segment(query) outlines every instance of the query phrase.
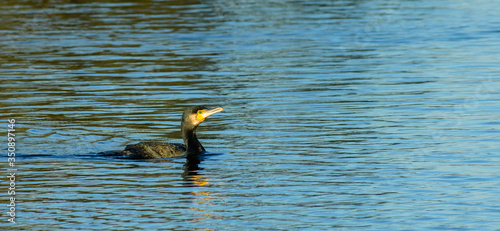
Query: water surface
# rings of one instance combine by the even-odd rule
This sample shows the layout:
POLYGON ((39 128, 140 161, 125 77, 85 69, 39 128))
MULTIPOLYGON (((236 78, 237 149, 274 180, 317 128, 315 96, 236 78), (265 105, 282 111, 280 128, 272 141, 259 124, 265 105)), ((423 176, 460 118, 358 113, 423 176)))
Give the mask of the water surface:
MULTIPOLYGON (((58 0, 39 3, 29 1, 1 3, 0 48, 1 112, 7 132, 7 119, 16 118, 17 160, 16 226, 3 222, 4 227, 34 230, 52 229, 93 230, 116 229, 233 230, 493 230, 499 227, 499 169, 499 71, 497 10, 500 5, 494 1, 258 1, 147 1, 142 3, 104 0, 90 2, 58 0), (96 156, 97 152, 120 149, 128 144, 148 140, 180 142, 180 116, 185 107, 199 104, 224 107, 225 111, 209 118, 198 128, 198 136, 208 151, 195 168, 186 168, 186 158, 151 161, 122 160, 96 156)), ((9 198, 5 192, 1 199, 7 204, 9 198)))

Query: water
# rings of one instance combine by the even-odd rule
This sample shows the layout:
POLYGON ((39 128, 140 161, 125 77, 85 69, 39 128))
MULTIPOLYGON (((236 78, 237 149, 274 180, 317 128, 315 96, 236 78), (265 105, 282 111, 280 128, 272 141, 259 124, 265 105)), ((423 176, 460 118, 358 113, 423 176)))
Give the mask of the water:
MULTIPOLYGON (((1 4, 1 115, 6 133, 9 118, 16 119, 16 225, 7 223, 8 179, 2 180, 2 226, 6 229, 44 230, 48 229, 95 230, 164 229, 185 230, 494 230, 499 228, 499 146, 499 36, 496 1, 224 1, 150 1, 146 2, 100 1, 86 2, 58 0, 35 3, 28 1, 1 4), (180 141, 179 120, 184 107, 199 104, 224 107, 225 111, 209 118, 199 127, 198 136, 208 152, 197 167, 187 169, 184 158, 155 161, 130 161, 97 156, 96 152, 121 149, 128 144, 148 140, 180 141)), ((7 158, 5 154, 1 161, 7 175, 7 158)))

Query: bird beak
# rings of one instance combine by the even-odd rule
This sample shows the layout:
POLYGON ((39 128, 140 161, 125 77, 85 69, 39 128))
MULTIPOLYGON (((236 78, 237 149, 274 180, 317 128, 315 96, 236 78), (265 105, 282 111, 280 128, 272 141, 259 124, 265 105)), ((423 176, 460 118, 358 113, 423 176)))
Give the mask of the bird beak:
POLYGON ((199 121, 203 121, 203 120, 212 115, 219 112, 223 111, 225 110, 221 107, 216 107, 218 108, 208 109, 203 113, 200 116, 202 120, 198 119, 199 121))

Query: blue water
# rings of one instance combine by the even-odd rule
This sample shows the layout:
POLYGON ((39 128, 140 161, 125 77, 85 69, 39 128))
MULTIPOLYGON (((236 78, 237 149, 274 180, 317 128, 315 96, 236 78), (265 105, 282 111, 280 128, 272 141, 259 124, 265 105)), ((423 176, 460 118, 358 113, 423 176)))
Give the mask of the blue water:
MULTIPOLYGON (((0 8, 4 22, 1 26, 0 103, 5 133, 10 117, 16 120, 17 184, 16 224, 9 224, 6 206, 0 206, 4 229, 51 230, 352 230, 497 230, 500 225, 500 184, 498 180, 500 159, 499 62, 500 32, 497 18, 500 2, 492 1, 217 1, 164 1, 132 2, 100 1, 59 1, 4 3, 0 8), (185 157, 162 160, 125 160, 98 156, 97 152, 122 149, 125 145, 147 140, 180 142, 180 117, 185 107, 199 104, 224 107, 225 111, 208 118, 198 129, 198 136, 208 152, 196 169, 185 169, 185 157)), ((7 177, 1 183, 5 190, 0 199, 4 205, 9 202, 7 177)), ((7 175, 7 158, 0 158, 7 175)))

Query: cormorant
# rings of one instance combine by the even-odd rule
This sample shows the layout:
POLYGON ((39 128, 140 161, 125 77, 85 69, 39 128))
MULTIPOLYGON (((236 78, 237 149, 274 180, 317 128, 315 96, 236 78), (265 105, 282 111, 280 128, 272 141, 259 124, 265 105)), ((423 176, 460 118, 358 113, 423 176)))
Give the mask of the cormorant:
POLYGON ((129 158, 141 159, 162 158, 176 157, 185 155, 190 156, 195 156, 205 151, 204 147, 200 143, 195 135, 196 129, 207 117, 216 113, 225 110, 221 107, 210 109, 204 106, 192 106, 184 111, 181 122, 181 131, 184 144, 166 143, 153 141, 149 142, 142 142, 131 145, 127 145, 123 151, 114 152, 114 155, 120 155, 129 158))

